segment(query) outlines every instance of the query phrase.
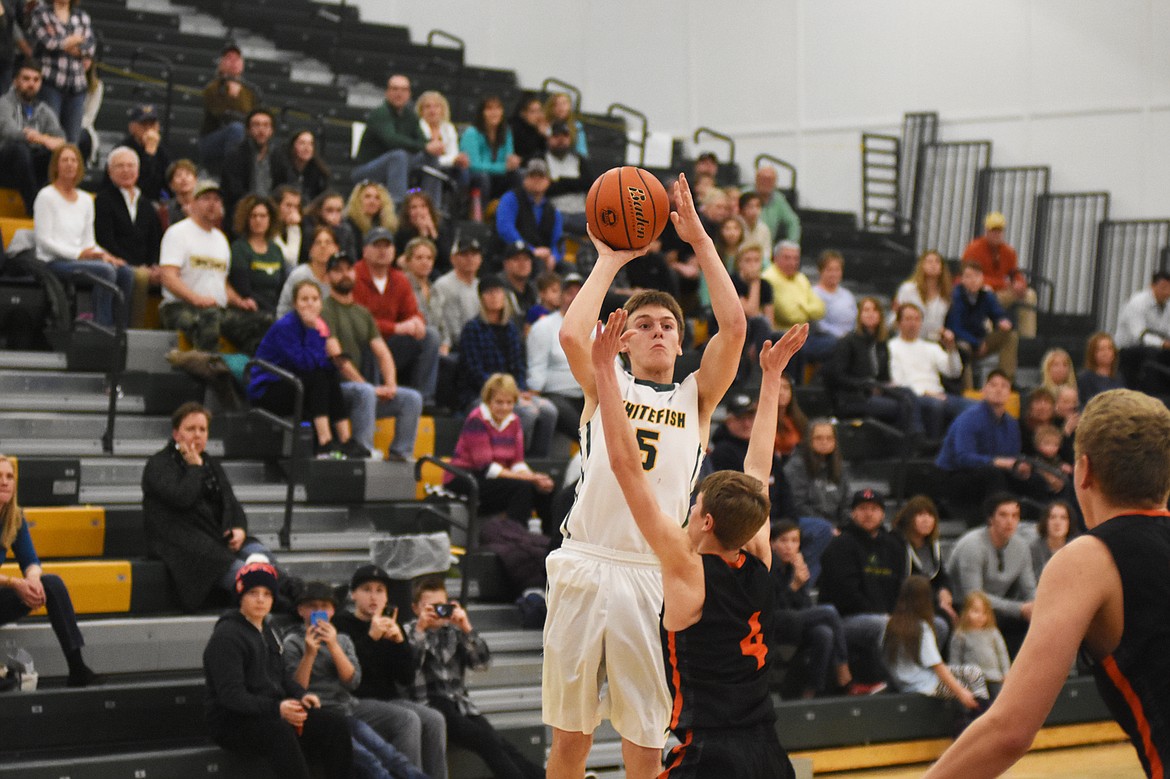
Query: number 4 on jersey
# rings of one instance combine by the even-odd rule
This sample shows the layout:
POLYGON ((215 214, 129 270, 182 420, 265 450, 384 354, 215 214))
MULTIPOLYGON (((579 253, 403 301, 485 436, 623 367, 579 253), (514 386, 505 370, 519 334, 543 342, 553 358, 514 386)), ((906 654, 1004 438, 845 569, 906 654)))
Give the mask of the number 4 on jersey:
POLYGON ((760 611, 753 613, 748 622, 749 632, 740 642, 741 651, 744 656, 756 658, 758 670, 763 668, 768 650, 763 637, 759 621, 760 611))

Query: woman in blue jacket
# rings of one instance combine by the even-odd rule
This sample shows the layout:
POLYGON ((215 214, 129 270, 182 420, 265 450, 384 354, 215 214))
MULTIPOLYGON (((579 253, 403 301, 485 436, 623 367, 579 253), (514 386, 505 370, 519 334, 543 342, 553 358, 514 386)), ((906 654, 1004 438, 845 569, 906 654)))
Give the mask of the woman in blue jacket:
MULTIPOLYGON (((316 281, 306 278, 293 286, 294 309, 276 321, 259 344, 255 356, 293 373, 301 380, 304 388, 302 419, 312 421, 316 436, 316 451, 319 456, 330 457, 338 456, 362 459, 370 456, 369 451, 351 438, 352 431, 340 385, 340 376, 325 348, 330 331, 321 316, 321 294, 316 281)), ((274 373, 258 368, 253 370, 248 392, 249 399, 258 406, 281 416, 289 416, 294 412, 295 390, 274 373)))

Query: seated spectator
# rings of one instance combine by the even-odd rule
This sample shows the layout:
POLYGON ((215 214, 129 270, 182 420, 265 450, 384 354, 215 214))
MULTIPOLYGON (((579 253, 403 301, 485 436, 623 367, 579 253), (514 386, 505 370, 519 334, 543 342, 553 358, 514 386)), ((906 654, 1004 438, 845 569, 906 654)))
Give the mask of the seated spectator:
POLYGON ((542 157, 547 149, 547 137, 548 123, 545 117, 540 99, 534 96, 521 99, 510 122, 514 149, 524 164, 532 159, 542 157))
POLYGON ((584 394, 579 384, 573 376, 559 338, 560 329, 565 314, 583 284, 582 276, 570 274, 557 284, 560 288, 559 306, 534 324, 527 336, 527 378, 529 387, 556 407, 557 415, 556 429, 571 440, 578 440, 584 405, 584 394))
POLYGON ((387 459, 402 462, 413 456, 418 426, 423 404, 422 396, 416 390, 398 385, 396 365, 371 313, 364 307, 356 303, 353 296, 356 280, 353 260, 344 254, 334 254, 326 265, 330 292, 322 308, 322 317, 328 326, 330 334, 326 342, 326 350, 340 373, 342 394, 349 407, 354 439, 373 453, 376 418, 396 418, 394 438, 387 453, 387 459))
MULTIPOLYGON (((283 164, 288 174, 287 184, 301 193, 302 200, 311 201, 327 189, 332 175, 331 170, 318 152, 316 137, 312 131, 303 129, 296 132, 290 139, 285 147, 283 164)), ((274 191, 273 196, 279 203, 279 192, 274 191)))
POLYGON ((757 192, 747 191, 740 196, 738 202, 738 217, 744 226, 744 237, 745 243, 755 243, 761 246, 763 268, 772 264, 772 249, 775 242, 772 237, 771 231, 762 218, 762 198, 757 192))
MULTIPOLYGON (((775 248, 773 265, 763 271, 762 276, 773 287, 773 324, 776 331, 783 332, 794 324, 814 323, 825 315, 824 301, 813 291, 812 285, 806 275, 800 271, 800 245, 789 241, 781 241, 775 248)), ((808 343, 794 356, 790 369, 798 382, 802 380, 805 358, 801 356, 806 352, 824 351, 824 337, 810 331, 808 343)))
POLYGON ((1080 407, 1079 397, 1075 386, 1065 386, 1058 391, 1054 408, 1055 424, 1060 429, 1062 436, 1062 442, 1060 452, 1065 461, 1071 463, 1075 458, 1073 451, 1073 442, 1080 419, 1080 407))
POLYGON ((1038 582, 1044 568, 1053 555, 1065 546, 1073 536, 1072 528, 1073 512, 1069 503, 1057 499, 1048 505, 1037 524, 1038 537, 1031 542, 1030 547, 1034 576, 1038 582))
MULTIPOLYGON (((500 512, 506 513, 509 519, 525 527, 534 510, 542 521, 544 533, 551 536, 557 524, 551 513, 551 493, 555 486, 549 475, 532 471, 524 459, 524 437, 520 422, 514 411, 520 393, 514 379, 509 374, 495 373, 487 379, 481 393, 481 403, 467 416, 457 442, 451 464, 471 472, 479 489, 479 515, 485 517, 500 512)), ((453 490, 466 494, 468 487, 448 473, 444 478, 453 490)))
POLYGON ((521 186, 511 190, 501 197, 496 212, 496 233, 506 248, 519 242, 523 243, 542 270, 556 270, 563 259, 563 248, 561 241, 563 227, 562 216, 546 197, 551 182, 547 164, 541 159, 534 159, 525 164, 521 186))
MULTIPOLYGON (((703 470, 711 472, 724 470, 743 471, 752 429, 756 418, 757 403, 747 394, 736 394, 728 397, 725 404, 727 413, 725 420, 711 435, 708 457, 703 470)), ((793 493, 788 483, 779 457, 774 454, 768 491, 770 502, 770 518, 773 524, 785 520, 795 520, 798 515, 793 499, 793 493)), ((825 529, 827 534, 816 554, 813 562, 818 567, 815 573, 819 573, 819 555, 832 533, 831 526, 825 529)))
POLYGON ((729 216, 720 222, 714 239, 717 251, 729 271, 734 270, 734 262, 746 240, 743 222, 735 216, 729 216))
POLYGON ((222 49, 215 77, 203 88, 202 95, 204 114, 199 134, 200 163, 213 175, 221 175, 227 155, 243 141, 245 133, 244 118, 261 103, 261 97, 256 87, 243 79, 245 63, 239 46, 229 41, 222 49))
POLYGON ((424 700, 445 716, 450 743, 473 751, 485 762, 494 776, 524 779, 544 779, 544 769, 530 761, 496 731, 471 700, 465 684, 465 671, 486 669, 491 660, 487 643, 473 627, 463 606, 450 600, 441 578, 433 577, 421 581, 415 588, 413 609, 416 618, 404 627, 419 662, 421 683, 415 687, 414 698, 424 700))
POLYGON ((246 306, 264 316, 269 326, 274 322, 281 293, 289 272, 280 249, 273 240, 276 233, 277 213, 271 200, 254 194, 245 196, 238 204, 233 218, 233 231, 237 238, 231 245, 231 267, 228 280, 246 306))
POLYGON ((952 587, 944 565, 939 538, 939 513, 934 501, 924 495, 917 495, 910 498, 899 511, 893 523, 893 532, 905 545, 907 574, 921 576, 929 581, 934 594, 934 614, 932 625, 936 636, 942 645, 946 645, 952 625, 957 621, 952 587))
POLYGON ((998 354, 998 369, 1006 375, 1009 382, 1013 381, 1017 367, 1018 335, 993 292, 984 285, 982 268, 977 262, 963 262, 959 285, 955 286, 945 327, 954 333, 957 345, 965 359, 964 386, 970 388, 973 383, 973 369, 970 363, 993 354, 998 354))
POLYGON ((142 476, 143 509, 145 520, 145 537, 150 556, 163 562, 175 587, 181 608, 190 612, 220 601, 232 591, 248 557, 253 554, 263 555, 273 562, 271 553, 261 542, 249 536, 247 517, 220 462, 206 452, 211 413, 200 404, 191 402, 181 405, 172 415, 172 436, 165 446, 146 461, 142 476))
POLYGON ((440 341, 437 329, 428 325, 416 302, 411 286, 405 275, 394 264, 395 252, 392 233, 376 227, 367 234, 362 259, 356 269, 355 301, 370 311, 394 358, 401 383, 421 391, 425 403, 433 403, 437 384, 439 345, 440 341))
POLYGON ((857 301, 853 294, 841 284, 843 277, 844 257, 836 250, 825 250, 817 259, 819 278, 812 291, 824 302, 826 314, 811 327, 816 337, 813 351, 805 347, 806 359, 811 362, 824 362, 830 359, 838 342, 856 329, 858 317, 857 301))
POLYGON ((142 328, 145 324, 147 295, 150 288, 161 285, 161 272, 159 266, 159 252, 163 232, 158 213, 150 199, 138 185, 140 168, 137 155, 131 148, 122 146, 114 149, 107 158, 107 180, 94 198, 94 230, 97 244, 106 248, 112 255, 123 258, 133 270, 134 280, 129 305, 129 322, 131 327, 142 328))
POLYGON ((799 697, 809 699, 833 689, 847 689, 852 681, 843 624, 837 610, 832 605, 814 605, 810 591, 810 573, 800 549, 801 539, 799 527, 790 519, 772 523, 771 542, 773 553, 771 572, 774 584, 777 611, 775 634, 780 643, 797 645, 797 653, 791 662, 800 672, 802 687, 799 697))
POLYGON ((889 341, 888 347, 891 384, 913 392, 915 420, 910 429, 921 430, 930 441, 938 441, 955 418, 973 403, 968 398, 946 392, 942 379, 956 379, 962 374, 962 362, 952 334, 944 331, 941 343, 928 341, 920 337, 923 323, 923 313, 916 303, 905 302, 898 309, 896 319, 899 334, 889 341))
POLYGON ((189 217, 171 226, 164 234, 160 250, 163 298, 159 313, 164 329, 180 330, 197 350, 217 352, 220 333, 242 350, 252 353, 270 323, 251 306, 245 303, 228 281, 231 264, 231 250, 226 237, 216 226, 223 218, 223 206, 219 188, 213 182, 205 181, 196 186, 189 217))
POLYGON ((248 113, 245 123, 245 136, 241 143, 227 151, 222 179, 226 212, 234 213, 235 206, 247 193, 267 198, 275 188, 289 182, 292 177, 284 157, 274 143, 275 121, 272 112, 265 108, 256 108, 248 113))
POLYGON ((881 303, 875 298, 866 296, 859 301, 857 323, 854 330, 838 340, 829 363, 825 367, 825 383, 832 397, 836 413, 843 417, 869 416, 891 424, 913 436, 922 434, 920 421, 914 411, 914 395, 910 390, 890 383, 888 339, 881 303))
POLYGON ((1021 434, 1021 451, 1025 454, 1030 456, 1035 454, 1034 435, 1039 428, 1056 424, 1055 408, 1056 398, 1049 390, 1039 386, 1027 395, 1019 422, 1021 434))
POLYGON ((802 532, 802 548, 812 574, 811 581, 815 587, 821 570, 821 557, 835 534, 836 527, 847 522, 850 516, 849 498, 851 487, 849 470, 839 450, 834 423, 824 417, 809 421, 807 438, 784 466, 785 477, 791 488, 795 515, 802 532))
POLYGON ((584 236, 586 231, 585 199, 595 177, 590 170, 585 158, 573 149, 571 127, 559 119, 551 125, 547 151, 544 158, 550 172, 551 183, 548 194, 551 203, 562 214, 565 230, 571 234, 584 236))
POLYGON ((168 166, 166 174, 169 192, 171 196, 166 202, 166 222, 164 228, 175 224, 189 215, 189 208, 194 199, 194 192, 197 185, 197 167, 193 162, 187 159, 180 159, 168 166))
POLYGON ((138 157, 140 167, 138 184, 148 201, 159 201, 163 199, 168 183, 166 174, 171 162, 168 150, 162 145, 158 113, 154 105, 146 103, 134 106, 128 113, 128 132, 118 145, 132 149, 138 157))
POLYGON ((434 155, 437 160, 437 167, 457 185, 460 193, 466 193, 470 179, 469 170, 470 159, 467 154, 460 150, 457 131, 451 121, 450 105, 446 97, 439 92, 434 90, 424 92, 419 96, 415 107, 419 117, 419 124, 423 137, 430 142, 439 141, 442 147, 434 155))
POLYGON ((762 279, 762 249, 760 245, 748 242, 742 245, 735 258, 731 280, 736 289, 747 320, 748 331, 744 342, 744 359, 741 365, 740 378, 745 379, 752 373, 755 362, 765 340, 769 338, 772 331, 773 311, 772 286, 762 279))
POLYGON ((37 259, 45 263, 52 272, 64 280, 74 280, 77 273, 89 274, 117 286, 122 294, 123 305, 115 312, 113 294, 104 287, 93 283, 92 288, 95 322, 114 327, 116 314, 123 322, 128 320, 129 308, 134 282, 134 272, 125 260, 112 254, 95 241, 95 212, 94 199, 76 187, 84 176, 84 167, 79 149, 68 142, 53 151, 49 166, 49 184, 38 193, 34 205, 34 227, 37 259))
POLYGON ((583 125, 576 115, 571 97, 567 93, 557 92, 549 95, 544 104, 545 123, 549 128, 550 139, 554 133, 553 126, 558 123, 564 124, 569 131, 569 137, 573 151, 581 160, 589 157, 587 140, 583 125))
POLYGON ((37 193, 48 181, 47 172, 51 154, 65 143, 64 133, 53 109, 39 97, 42 87, 41 63, 26 57, 17 70, 11 88, 0 97, 0 183, 17 189, 20 193, 28 215, 32 217, 37 193))
POLYGON ((889 617, 894 610, 901 582, 906 578, 905 552, 902 545, 883 525, 885 500, 877 492, 867 489, 856 492, 852 498, 851 520, 831 542, 824 553, 820 589, 820 602, 834 606, 842 617, 846 641, 850 654, 850 667, 856 680, 850 692, 865 693, 884 689, 885 668, 882 658, 882 640, 889 617))
MULTIPOLYGON (((465 129, 460 141, 460 149, 468 155, 473 201, 475 189, 480 193, 481 202, 485 204, 497 198, 516 185, 515 174, 522 162, 520 158, 514 151, 511 127, 504 121, 505 108, 497 96, 488 96, 481 101, 472 124, 465 129)), ((473 213, 471 218, 481 220, 473 213)), ((473 212, 476 204, 472 203, 473 212)))
POLYGON ((971 511, 971 497, 1007 491, 1018 495, 1044 497, 1047 487, 1028 462, 1020 460, 1022 449, 1019 423, 1005 409, 1011 393, 1011 383, 1002 371, 992 370, 982 390, 982 401, 960 413, 947 431, 935 463, 945 473, 940 492, 946 495, 962 509, 968 520, 978 521, 979 516, 971 511))
POLYGON ((966 596, 956 629, 951 639, 949 657, 955 664, 974 664, 980 668, 989 684, 1001 686, 1010 668, 1011 662, 1003 636, 998 629, 992 605, 984 593, 976 591, 966 596))
POLYGON ((1033 435, 1035 466, 1047 490, 1047 497, 1060 497, 1066 500, 1075 500, 1075 494, 1072 483, 1073 465, 1060 456, 1063 437, 1060 429, 1052 425, 1043 425, 1036 429, 1033 435))
POLYGON ((478 272, 482 263, 482 254, 479 242, 473 239, 465 239, 453 246, 452 257, 452 269, 435 281, 431 294, 434 308, 439 312, 436 322, 440 335, 440 354, 446 354, 458 349, 460 336, 465 325, 479 315, 478 272))
POLYGON ((302 231, 302 214, 301 210, 303 198, 302 193, 289 184, 277 188, 273 198, 277 206, 276 232, 272 239, 280 249, 287 268, 291 271, 300 261, 301 247, 304 235, 302 231))
POLYGON ((1020 517, 1019 501, 1007 493, 993 492, 984 503, 986 526, 971 529, 957 541, 951 552, 947 567, 957 598, 965 598, 968 593, 980 590, 988 596, 1011 655, 1019 649, 1031 618, 1036 581, 1029 546, 1016 535, 1020 517))
POLYGON ((531 250, 520 240, 505 247, 502 254, 502 277, 506 286, 507 300, 512 319, 520 329, 525 325, 527 312, 539 303, 539 293, 534 279, 533 262, 534 258, 531 250))
POLYGON ((488 276, 480 279, 478 287, 480 314, 465 325, 460 336, 459 367, 462 388, 461 403, 471 406, 490 376, 496 373, 506 373, 512 376, 521 391, 515 412, 520 418, 528 455, 534 457, 548 457, 557 419, 557 408, 548 400, 530 391, 527 384, 526 367, 519 328, 508 317, 504 282, 497 277, 488 276))
POLYGON ((398 223, 400 227, 395 233, 395 247, 401 261, 407 244, 416 238, 424 238, 433 242, 435 247, 433 273, 436 277, 450 269, 450 254, 452 238, 449 222, 443 219, 426 193, 419 191, 409 191, 402 203, 398 223))
POLYGON ((371 182, 359 182, 353 189, 345 206, 345 221, 359 245, 364 245, 367 236, 373 228, 379 227, 392 233, 398 229, 399 222, 393 199, 387 189, 380 184, 371 182))
MULTIPOLYGON (((381 182, 394 200, 401 201, 407 192, 410 174, 422 172, 425 166, 435 166, 444 149, 443 141, 426 138, 421 129, 419 117, 411 106, 411 81, 402 73, 389 76, 385 93, 385 100, 369 113, 351 174, 352 182, 371 181, 381 182)), ((422 185, 435 203, 442 202, 442 180, 423 172, 422 185)))
POLYGON ((95 56, 96 43, 89 15, 70 0, 42 0, 33 5, 28 21, 28 37, 35 50, 44 56, 41 65, 43 79, 42 98, 59 118, 67 143, 80 143, 84 106, 87 90, 86 72, 95 56))
MULTIPOLYGON (((679 279, 672 270, 664 253, 662 239, 656 239, 646 248, 646 253, 632 260, 620 269, 611 288, 611 293, 624 301, 640 291, 652 289, 665 292, 678 300, 680 296, 679 279)), ((578 267, 581 267, 581 254, 578 254, 578 267)))
POLYGON ((1024 338, 1036 338, 1036 291, 1028 286, 1026 276, 1018 269, 1018 259, 1015 249, 1004 241, 1004 230, 1006 223, 1003 213, 991 212, 985 218, 983 235, 972 240, 964 250, 962 257, 963 262, 973 261, 979 264, 983 270, 984 282, 996 295, 1001 306, 1015 313, 1016 320, 1014 329, 1024 338))
POLYGON ((761 197, 761 219, 770 231, 773 245, 785 240, 799 244, 801 237, 801 224, 798 216, 782 193, 777 190, 778 175, 775 168, 769 165, 761 165, 755 172, 755 192, 761 197))
MULTIPOLYGON (((331 228, 340 249, 351 256, 357 256, 360 245, 360 240, 352 223, 345 217, 346 203, 344 196, 334 190, 326 190, 304 208, 302 220, 302 235, 311 235, 319 224, 331 228)), ((309 244, 302 242, 301 251, 301 263, 306 262, 309 244)))
MULTIPOLYGON (((301 280, 292 289, 294 310, 279 318, 267 332, 256 351, 256 357, 293 373, 303 384, 302 421, 312 421, 316 442, 315 451, 318 456, 363 459, 370 457, 370 451, 351 437, 352 430, 340 384, 339 374, 326 351, 327 326, 321 318, 322 301, 319 288, 313 280, 301 280)), ((285 418, 294 413, 295 389, 265 368, 253 368, 247 395, 254 404, 285 418)))
MULTIPOLYGON (((897 691, 921 694, 945 700, 956 700, 976 717, 989 706, 990 696, 982 670, 976 665, 945 664, 938 647, 946 642, 936 634, 930 622, 933 615, 932 594, 929 583, 924 577, 911 575, 901 585, 896 603, 887 623, 883 642, 884 658, 897 691)), ((970 723, 970 718, 964 718, 962 727, 970 723)))
POLYGON ((334 230, 326 225, 319 225, 307 234, 309 241, 304 245, 307 249, 308 261, 293 268, 286 277, 278 300, 276 314, 278 319, 293 310, 293 286, 304 280, 312 280, 317 284, 323 300, 329 296, 329 283, 327 273, 327 264, 332 257, 338 254, 350 256, 339 248, 334 230))
POLYGON ((322 709, 320 699, 297 683, 281 659, 282 646, 266 619, 272 608, 277 588, 277 571, 269 564, 253 563, 241 568, 234 587, 239 599, 238 610, 223 615, 217 622, 202 656, 207 690, 207 723, 212 740, 222 748, 263 757, 275 776, 292 779, 308 779, 313 776, 308 762, 322 762, 326 777, 348 777, 352 760, 351 738, 343 715, 322 709))
POLYGON ((51 626, 67 662, 69 671, 67 681, 68 687, 83 687, 103 681, 85 664, 82 654, 84 639, 79 629, 68 589, 59 576, 44 573, 34 547, 27 522, 17 500, 17 480, 14 462, 0 453, 0 563, 5 562, 10 551, 20 568, 20 576, 9 575, 0 577, 0 625, 12 623, 43 607, 47 610, 51 626))
MULTIPOLYGON (((427 238, 417 237, 406 243, 398 260, 413 290, 417 307, 427 321, 435 323, 437 328, 440 317, 436 305, 438 301, 433 297, 432 273, 435 263, 436 248, 434 242, 427 238)), ((443 344, 441 332, 439 354, 446 355, 450 349, 443 344)))
POLYGON ((780 385, 778 427, 775 442, 775 451, 785 464, 806 435, 809 421, 801 408, 793 389, 791 378, 785 373, 781 378, 780 385))
POLYGON ((953 292, 953 284, 949 270, 938 251, 928 250, 919 256, 913 274, 897 288, 892 307, 895 315, 903 304, 911 303, 916 304, 922 313, 923 322, 920 336, 927 341, 939 342, 948 335, 953 337, 954 333, 947 329, 946 323, 953 292))
POLYGON ((360 683, 362 672, 351 637, 339 632, 332 622, 337 606, 331 586, 324 582, 315 581, 306 583, 294 606, 302 622, 289 630, 282 642, 284 664, 296 683, 319 698, 323 711, 339 713, 346 721, 352 741, 353 773, 362 779, 427 779, 420 769, 390 744, 398 734, 392 726, 399 719, 397 711, 374 699, 359 699, 352 694, 360 683))
POLYGON ((1159 371, 1142 369, 1145 362, 1152 361, 1162 366, 1170 366, 1170 293, 1170 270, 1159 269, 1153 273, 1149 288, 1135 293, 1128 299, 1119 312, 1115 340, 1119 353, 1119 365, 1126 387, 1154 394, 1170 394, 1170 379, 1163 378, 1159 371))
POLYGON ((560 276, 553 272, 546 272, 539 275, 535 281, 535 285, 537 292, 537 302, 528 309, 524 316, 523 332, 526 345, 531 326, 553 312, 559 310, 561 303, 563 286, 560 276))
POLYGON ((447 774, 446 756, 447 736, 445 719, 439 712, 422 703, 403 697, 411 690, 415 680, 415 668, 410 646, 397 621, 398 608, 387 614, 388 594, 392 581, 384 570, 373 565, 364 565, 355 571, 350 582, 350 594, 354 607, 353 611, 338 611, 332 620, 338 631, 351 637, 361 670, 360 682, 353 693, 360 698, 376 699, 386 705, 382 711, 393 710, 398 714, 394 730, 402 735, 393 743, 414 765, 419 765, 431 779, 443 779, 447 774))
POLYGON ((1050 391, 1054 397, 1058 395, 1060 390, 1065 387, 1076 389, 1077 383, 1071 356, 1063 349, 1058 347, 1047 350, 1040 361, 1041 377, 1041 386, 1050 391))
POLYGON ((1077 373, 1078 396, 1085 405, 1096 395, 1109 390, 1123 388, 1124 384, 1118 373, 1118 350, 1112 337, 1107 333, 1098 331, 1090 336, 1087 342, 1083 369, 1077 373))

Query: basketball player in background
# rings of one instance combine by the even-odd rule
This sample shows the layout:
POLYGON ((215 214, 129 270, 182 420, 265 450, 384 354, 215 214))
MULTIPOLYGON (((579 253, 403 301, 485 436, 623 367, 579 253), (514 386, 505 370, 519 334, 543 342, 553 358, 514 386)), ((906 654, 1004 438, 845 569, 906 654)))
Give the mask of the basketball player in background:
MULTIPOLYGON (((648 779, 659 773, 670 713, 670 699, 662 667, 657 619, 662 605, 662 582, 657 558, 636 526, 606 457, 603 425, 597 413, 597 386, 591 356, 591 338, 605 295, 619 269, 639 254, 639 250, 615 250, 594 238, 600 257, 566 314, 559 336, 571 369, 585 396, 581 435, 583 472, 573 507, 562 526, 563 546, 548 557, 548 616, 545 624, 542 687, 543 721, 554 729, 547 776, 562 779, 583 778, 594 729, 607 717, 622 738, 623 758, 628 779, 648 779)), ((625 306, 628 316, 621 349, 629 358, 629 373, 616 362, 610 366, 635 428, 643 468, 660 509, 682 526, 689 508, 689 500, 708 440, 710 418, 735 376, 747 326, 735 288, 698 216, 684 175, 674 185, 678 211, 670 215, 679 236, 694 247, 701 271, 705 274, 719 331, 706 345, 699 370, 673 384, 675 361, 681 353, 683 318, 677 302, 661 291, 636 293, 625 306)))
POLYGON ((1112 390, 1096 396, 1086 406, 1077 429, 1073 481, 1089 532, 1062 548, 1045 567, 1039 583, 1029 632, 995 703, 942 756, 927 777, 997 777, 1027 751, 1063 685, 1079 647, 1092 663, 1099 690, 1109 709, 1130 738, 1147 775, 1161 777, 1170 757, 1170 560, 1170 512, 1166 511, 1170 485, 1170 413, 1160 400, 1130 390, 1112 390))
POLYGON ((794 776, 793 768, 778 739, 768 684, 767 652, 773 636, 774 592, 769 572, 771 564, 768 482, 771 469, 781 376, 789 360, 807 338, 808 324, 794 326, 774 345, 766 341, 760 355, 763 378, 743 472, 719 471, 705 478, 685 528, 660 508, 646 474, 639 468, 640 452, 615 375, 606 369, 620 348, 625 312, 619 310, 610 315, 606 332, 597 334, 592 351, 600 413, 609 463, 638 527, 660 561, 664 593, 661 627, 662 655, 673 701, 670 729, 681 743, 669 755, 663 777, 683 779, 720 776, 737 779, 780 779, 794 776))

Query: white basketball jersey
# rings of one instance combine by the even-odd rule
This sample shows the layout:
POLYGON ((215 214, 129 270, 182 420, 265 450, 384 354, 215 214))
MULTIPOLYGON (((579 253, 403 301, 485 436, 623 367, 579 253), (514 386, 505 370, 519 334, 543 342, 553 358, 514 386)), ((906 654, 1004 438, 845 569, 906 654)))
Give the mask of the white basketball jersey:
MULTIPOLYGON (((689 511, 690 499, 704 454, 701 437, 696 374, 692 373, 682 383, 665 385, 635 379, 615 362, 619 386, 643 456, 643 467, 662 511, 683 524, 689 511)), ((620 551, 652 554, 652 550, 638 529, 609 463, 600 412, 598 408, 581 429, 582 475, 577 487, 575 501, 562 526, 562 533, 566 538, 620 551)))

